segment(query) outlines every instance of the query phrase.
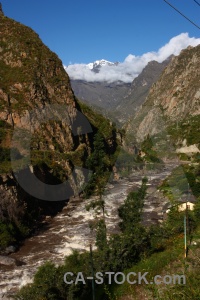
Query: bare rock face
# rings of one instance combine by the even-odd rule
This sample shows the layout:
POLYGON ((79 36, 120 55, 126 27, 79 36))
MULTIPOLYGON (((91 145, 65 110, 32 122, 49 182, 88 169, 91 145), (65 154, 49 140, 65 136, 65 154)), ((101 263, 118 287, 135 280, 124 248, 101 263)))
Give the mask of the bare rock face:
MULTIPOLYGON (((34 132, 38 127, 38 121, 39 117, 32 118, 31 114, 35 109, 44 110, 48 105, 53 115, 52 103, 65 106, 70 118, 76 119, 77 115, 77 104, 71 88, 68 76, 64 70, 61 62, 58 57, 47 48, 40 40, 37 34, 27 27, 7 18, 3 18, 1 21, 0 33, 1 37, 1 58, 0 65, 1 69, 0 96, 0 102, 1 106, 0 115, 1 119, 11 126, 13 129, 17 127, 27 129, 31 128, 34 132)), ((41 150, 46 150, 55 148, 52 133, 57 137, 61 136, 61 131, 65 134, 68 142, 57 139, 57 141, 63 149, 69 151, 74 150, 74 140, 72 131, 69 127, 69 124, 63 124, 63 131, 54 124, 49 125, 45 124, 45 128, 40 135, 40 143, 37 141, 34 146, 41 150)), ((41 131, 41 126, 38 131, 41 131)))
POLYGON ((137 113, 134 119, 130 121, 127 127, 127 131, 133 133, 138 141, 144 140, 147 135, 154 135, 165 129, 173 123, 180 122, 188 118, 200 115, 200 59, 200 45, 193 47, 189 47, 181 52, 179 56, 173 57, 169 65, 165 69, 159 79, 151 88, 145 102, 137 113))

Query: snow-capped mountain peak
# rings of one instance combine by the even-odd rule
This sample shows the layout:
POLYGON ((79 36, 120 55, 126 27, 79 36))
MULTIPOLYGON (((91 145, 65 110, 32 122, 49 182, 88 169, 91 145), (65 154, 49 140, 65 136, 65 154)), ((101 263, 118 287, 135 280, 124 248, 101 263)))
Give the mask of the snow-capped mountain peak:
POLYGON ((111 62, 104 59, 100 60, 97 60, 92 63, 87 64, 87 67, 92 70, 96 68, 104 67, 105 66, 109 66, 116 65, 116 63, 111 62))

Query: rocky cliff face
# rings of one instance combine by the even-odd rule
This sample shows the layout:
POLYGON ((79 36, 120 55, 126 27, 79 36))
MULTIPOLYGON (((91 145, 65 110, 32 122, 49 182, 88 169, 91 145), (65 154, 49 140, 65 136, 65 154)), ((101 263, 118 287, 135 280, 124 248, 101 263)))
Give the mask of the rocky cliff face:
MULTIPOLYGON (((81 106, 75 97, 70 84, 69 78, 59 58, 45 46, 33 30, 0 14, 0 248, 1 246, 1 222, 20 223, 20 215, 27 215, 27 210, 32 213, 31 219, 37 218, 37 214, 45 207, 49 213, 53 207, 56 211, 59 207, 58 203, 45 204, 39 201, 36 196, 30 195, 23 190, 16 180, 16 174, 13 174, 13 166, 10 161, 10 148, 14 150, 14 163, 20 171, 24 170, 36 175, 42 182, 53 185, 69 180, 72 190, 78 182, 84 181, 85 174, 80 170, 73 174, 73 167, 86 168, 86 160, 95 148, 94 143, 94 134, 99 133, 103 139, 105 155, 109 158, 115 151, 117 146, 115 130, 111 123, 99 115, 95 114, 85 106, 83 115, 81 106), (26 157, 30 151, 30 159, 27 164, 26 157)), ((40 189, 36 184, 35 190, 40 189)), ((70 196, 66 194, 66 200, 70 196)), ((110 164, 107 169, 111 168, 110 164)))
POLYGON ((162 132, 165 132, 165 138, 170 136, 175 144, 182 143, 183 140, 186 139, 185 143, 189 145, 195 142, 199 143, 198 125, 199 121, 200 109, 200 46, 198 46, 193 48, 189 47, 181 52, 179 56, 172 58, 171 63, 167 66, 159 79, 151 88, 145 102, 132 120, 130 120, 127 126, 127 132, 134 135, 137 141, 143 141, 147 135, 154 136, 162 132))
MULTIPOLYGON (((68 76, 64 70, 61 62, 57 56, 53 53, 42 43, 37 34, 30 29, 8 18, 2 16, 0 20, 0 34, 1 38, 0 49, 1 54, 0 67, 0 105, 1 107, 0 114, 2 138, 1 145, 3 150, 9 149, 12 135, 16 132, 17 128, 24 129, 24 136, 21 137, 22 142, 26 139, 26 135, 32 134, 32 141, 30 147, 38 153, 35 157, 33 154, 33 165, 36 158, 35 164, 37 164, 37 159, 41 160, 41 154, 45 151, 52 151, 52 155, 51 160, 60 160, 65 167, 65 171, 69 174, 73 164, 68 160, 63 161, 60 157, 53 157, 56 150, 63 153, 82 150, 81 154, 87 156, 90 152, 91 144, 87 134, 82 135, 81 137, 74 132, 71 123, 75 122, 78 118, 78 105, 76 101, 70 85, 68 76), (62 119, 65 113, 70 121, 68 122, 62 119), (56 105, 61 108, 60 112, 56 110, 56 105), (44 118, 48 115, 52 122, 44 118), (57 114, 61 115, 58 121, 57 114)), ((9 171, 9 164, 7 164, 8 169, 6 171, 5 161, 3 161, 1 172, 9 171)), ((19 152, 23 152, 22 145, 18 145, 19 152)))
MULTIPOLYGON (((60 104, 67 105, 70 109, 71 116, 75 117, 77 105, 70 85, 68 76, 63 69, 62 64, 58 57, 47 48, 40 40, 37 34, 30 29, 12 20, 2 16, 0 20, 0 34, 1 38, 0 51, 1 55, 0 66, 0 85, 0 99, 1 111, 0 116, 1 120, 6 122, 15 128, 16 126, 25 127, 31 122, 29 113, 31 109, 38 108, 43 108, 49 104, 60 104)), ((63 143, 62 147, 67 147, 63 143)))

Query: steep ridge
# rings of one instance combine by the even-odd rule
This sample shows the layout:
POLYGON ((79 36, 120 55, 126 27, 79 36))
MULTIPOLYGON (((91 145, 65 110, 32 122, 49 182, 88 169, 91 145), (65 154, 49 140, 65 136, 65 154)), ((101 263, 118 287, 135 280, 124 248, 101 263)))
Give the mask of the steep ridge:
POLYGON ((156 82, 164 69, 169 63, 172 57, 171 55, 170 57, 161 63, 154 61, 149 62, 147 65, 138 76, 134 79, 128 92, 121 100, 120 104, 116 108, 116 112, 119 116, 123 124, 128 119, 126 118, 133 117, 136 112, 143 103, 144 103, 152 84, 156 82))
MULTIPOLYGON (((82 111, 81 104, 77 101, 71 88, 69 78, 63 67, 61 60, 43 44, 38 35, 31 29, 7 17, 2 14, 0 16, 0 248, 6 246, 11 242, 29 233, 43 214, 55 214, 74 193, 80 192, 79 186, 89 179, 84 171, 87 167, 86 163, 87 159, 95 149, 95 140, 96 133, 101 138, 104 146, 103 155, 108 160, 104 171, 112 169, 111 158, 117 148, 116 132, 111 123, 100 115, 94 113, 84 105, 84 115, 82 111), (21 188, 17 181, 21 174, 25 177, 30 172, 46 184, 57 185, 67 181, 70 194, 66 192, 63 197, 57 196, 56 202, 41 201, 40 199, 49 200, 34 195, 21 188), (12 161, 17 169, 13 172, 10 156, 10 148, 12 148, 12 161), (30 159, 27 164, 27 154, 30 150, 30 159), (75 167, 79 168, 74 173, 75 167)), ((36 193, 39 188, 36 184, 34 189, 36 193)), ((46 193, 44 188, 41 192, 46 193)), ((95 189, 95 183, 92 188, 95 189)))

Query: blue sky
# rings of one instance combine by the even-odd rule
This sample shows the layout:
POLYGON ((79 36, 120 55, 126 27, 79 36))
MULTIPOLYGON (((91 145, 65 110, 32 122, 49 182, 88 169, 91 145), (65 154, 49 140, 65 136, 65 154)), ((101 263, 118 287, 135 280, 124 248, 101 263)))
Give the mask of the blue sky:
MULTIPOLYGON (((117 61, 122 62, 129 54, 136 55, 141 55, 149 51, 156 51, 173 37, 188 31, 190 37, 194 37, 199 38, 200 30, 196 28, 170 7, 162 0, 73 0, 59 0, 55 1, 47 0, 40 1, 14 0, 2 0, 4 14, 30 27, 35 30, 46 45, 52 50, 57 53, 65 65, 77 63, 88 63, 103 58, 112 61, 117 61)), ((200 7, 192 0, 168 0, 175 6, 200 26, 200 7)))

